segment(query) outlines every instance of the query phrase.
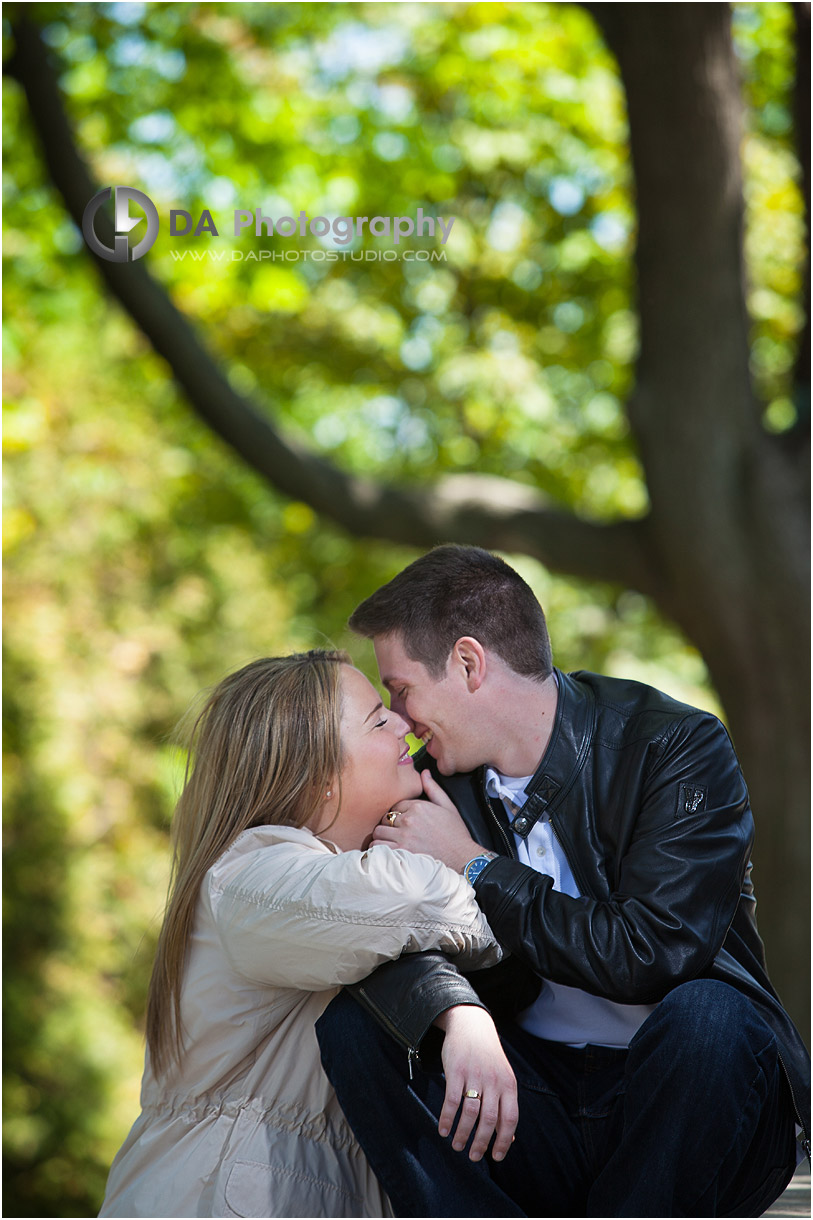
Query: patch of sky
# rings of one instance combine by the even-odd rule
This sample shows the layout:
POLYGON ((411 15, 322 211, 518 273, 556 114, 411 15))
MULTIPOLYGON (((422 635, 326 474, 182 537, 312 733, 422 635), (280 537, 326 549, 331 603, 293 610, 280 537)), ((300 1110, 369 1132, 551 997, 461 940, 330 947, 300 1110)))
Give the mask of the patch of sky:
POLYGON ((206 201, 212 208, 228 208, 233 206, 237 199, 237 190, 233 181, 223 176, 217 176, 206 187, 206 201))
POLYGON ((373 427, 392 430, 397 426, 407 408, 403 400, 393 395, 379 395, 365 402, 361 410, 362 417, 373 427))
POLYGON ((64 59, 73 63, 84 64, 92 57, 96 49, 96 44, 90 35, 86 34, 68 39, 62 47, 62 55, 64 59))
POLYGON ((505 201, 497 204, 492 213, 491 220, 486 235, 486 241, 494 249, 504 252, 508 252, 515 249, 520 243, 525 222, 527 218, 525 211, 517 204, 511 201, 505 201))
POLYGON ((528 260, 522 260, 513 270, 511 278, 517 286, 528 292, 534 291, 541 284, 543 276, 541 267, 535 262, 528 260))
POLYGON ((615 252, 624 246, 628 238, 629 232, 628 223, 618 214, 607 212, 603 212, 592 218, 589 224, 589 228, 596 242, 605 250, 609 252, 615 252))
POLYGON ((66 42, 70 34, 69 27, 63 22, 54 22, 43 27, 42 34, 43 38, 49 45, 60 49, 66 42))
POLYGON ((371 101, 375 108, 389 120, 396 123, 407 121, 414 111, 414 101, 412 91, 403 85, 395 83, 387 83, 373 88, 371 101))
POLYGON ((167 80, 176 81, 182 77, 186 68, 186 58, 183 52, 176 48, 151 48, 149 57, 149 61, 159 74, 167 80))
POLYGON ((329 124, 329 132, 334 141, 339 144, 350 144, 356 140, 361 130, 359 119, 353 114, 336 115, 329 124))
POLYGON ((379 27, 367 26, 354 21, 338 27, 314 49, 318 69, 325 78, 339 80, 353 73, 369 76, 374 76, 386 66, 399 62, 407 51, 408 43, 406 33, 394 27, 383 26, 379 27))
POLYGON ((432 345, 424 335, 411 335, 401 343, 400 354, 401 362, 412 371, 418 371, 426 368, 431 364, 433 357, 432 345))
POLYGON ((186 68, 186 57, 180 49, 164 47, 149 41, 139 32, 128 32, 115 39, 110 50, 110 60, 117 67, 149 66, 167 81, 178 81, 183 75, 186 68))
POLYGON ((261 207, 263 215, 277 219, 283 216, 294 217, 298 216, 298 210, 295 216, 292 203, 288 198, 276 195, 271 195, 262 199, 262 202, 256 206, 261 207))
POLYGON ((580 165, 571 176, 584 188, 586 194, 594 194, 608 186, 612 180, 612 175, 598 165, 590 163, 580 165))
POLYGON ((145 15, 148 6, 144 3, 130 2, 123 2, 105 4, 101 5, 102 12, 110 19, 122 25, 132 25, 140 21, 145 15))
POLYGON ((548 184, 547 191, 550 202, 554 209, 561 215, 568 216, 575 215, 583 206, 585 199, 585 191, 581 184, 572 177, 554 176, 548 184))
POLYGON ((346 424, 338 414, 323 414, 314 422, 312 429, 312 434, 317 444, 326 449, 332 449, 343 443, 347 437, 347 431, 346 424))
POLYGON ((734 37, 733 42, 734 50, 737 57, 743 60, 752 60, 758 55, 758 47, 756 41, 747 41, 747 34, 753 35, 758 29, 761 17, 755 5, 735 4, 733 8, 733 15, 732 25, 734 37))
POLYGON ((354 78, 346 83, 344 93, 349 104, 359 110, 374 108, 376 104, 377 88, 374 82, 367 79, 354 78))
POLYGON ((424 369, 430 365, 434 357, 434 343, 442 337, 444 328, 436 318, 426 315, 422 315, 413 323, 410 333, 401 345, 400 352, 401 359, 405 366, 414 371, 424 369))
POLYGON ((133 140, 140 143, 157 144, 170 140, 176 130, 175 118, 169 111, 156 111, 145 115, 141 115, 131 123, 128 129, 128 133, 133 140))
POLYGON ((373 138, 373 147, 377 156, 384 161, 393 162, 402 158, 408 149, 408 141, 402 134, 388 131, 379 133, 373 138))
POLYGON ((430 439, 428 426, 423 418, 410 414, 405 414, 398 427, 395 439, 397 448, 402 451, 407 451, 419 449, 426 445, 430 439))
POLYGON ((568 301, 558 304, 553 311, 553 321, 557 328, 566 333, 575 333, 583 325, 585 318, 584 309, 576 301, 568 301))
POLYGON ((115 65, 122 67, 130 67, 144 62, 148 46, 147 40, 139 33, 129 32, 118 37, 114 42, 110 51, 110 58, 115 65))
POLYGON ((186 141, 183 145, 171 154, 171 163, 178 182, 187 186, 192 178, 200 178, 203 182, 205 171, 205 163, 201 149, 190 141, 186 141))
POLYGON ((517 335, 513 332, 503 329, 499 329, 491 336, 488 346, 495 353, 515 354, 519 352, 519 341, 517 335))
POLYGON ((380 395, 366 402, 360 413, 365 426, 377 433, 376 446, 386 456, 397 451, 412 450, 422 447, 429 439, 428 429, 424 420, 411 414, 408 406, 402 398, 389 395, 380 395))
POLYGON ((134 152, 130 146, 121 150, 124 155, 131 159, 140 182, 149 184, 148 193, 167 194, 181 191, 184 184, 182 175, 178 171, 178 167, 168 158, 157 152, 134 152))

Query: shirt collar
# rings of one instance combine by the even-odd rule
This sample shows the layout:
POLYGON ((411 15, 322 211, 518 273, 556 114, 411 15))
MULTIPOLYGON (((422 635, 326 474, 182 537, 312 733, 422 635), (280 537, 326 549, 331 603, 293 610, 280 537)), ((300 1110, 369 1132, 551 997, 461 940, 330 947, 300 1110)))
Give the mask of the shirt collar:
POLYGON ((526 795, 526 787, 532 777, 531 775, 519 778, 505 776, 492 767, 487 767, 485 773, 485 780, 486 792, 490 797, 503 800, 508 799, 515 805, 520 805, 524 802, 526 795))

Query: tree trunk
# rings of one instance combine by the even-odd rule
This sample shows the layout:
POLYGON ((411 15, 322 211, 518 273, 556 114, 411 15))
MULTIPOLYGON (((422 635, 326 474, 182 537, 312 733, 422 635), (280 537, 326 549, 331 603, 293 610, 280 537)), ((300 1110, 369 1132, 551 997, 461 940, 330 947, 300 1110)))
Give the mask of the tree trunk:
POLYGON ((727 4, 601 4, 591 8, 619 62, 626 89, 640 228, 637 255, 641 348, 630 418, 639 443, 651 500, 650 551, 657 556, 655 600, 701 650, 722 701, 751 794, 757 827, 755 879, 760 900, 759 920, 774 983, 803 1031, 808 1025, 809 766, 809 550, 804 465, 792 448, 765 433, 751 384, 743 254, 743 195, 740 164, 741 90, 731 38, 727 4))

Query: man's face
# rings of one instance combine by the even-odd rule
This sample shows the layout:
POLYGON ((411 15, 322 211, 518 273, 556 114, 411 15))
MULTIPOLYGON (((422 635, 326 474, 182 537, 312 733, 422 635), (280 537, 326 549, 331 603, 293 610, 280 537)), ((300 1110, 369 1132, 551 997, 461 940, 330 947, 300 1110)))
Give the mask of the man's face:
POLYGON ((480 756, 477 745, 477 730, 472 718, 472 702, 463 667, 456 664, 453 653, 442 677, 434 678, 422 663, 408 658, 399 635, 376 636, 373 641, 381 679, 390 696, 391 708, 410 723, 412 733, 424 740, 428 752, 436 761, 440 772, 445 775, 473 770, 487 760, 480 756))

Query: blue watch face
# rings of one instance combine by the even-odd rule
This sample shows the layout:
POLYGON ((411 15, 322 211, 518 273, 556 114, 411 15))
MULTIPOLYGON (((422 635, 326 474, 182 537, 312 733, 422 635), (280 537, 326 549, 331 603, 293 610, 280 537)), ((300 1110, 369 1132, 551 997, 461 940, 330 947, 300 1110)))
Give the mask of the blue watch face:
POLYGON ((489 857, 482 856, 478 856, 468 863, 465 872, 466 879, 472 884, 490 861, 489 857))

